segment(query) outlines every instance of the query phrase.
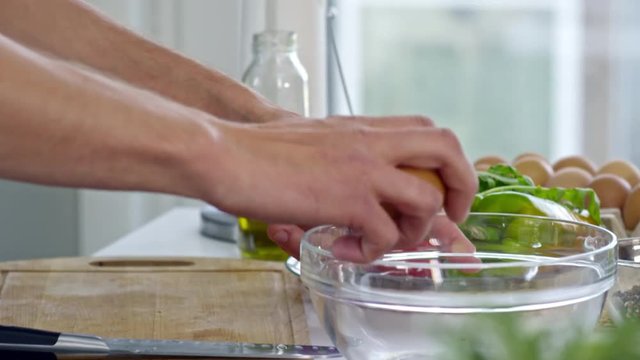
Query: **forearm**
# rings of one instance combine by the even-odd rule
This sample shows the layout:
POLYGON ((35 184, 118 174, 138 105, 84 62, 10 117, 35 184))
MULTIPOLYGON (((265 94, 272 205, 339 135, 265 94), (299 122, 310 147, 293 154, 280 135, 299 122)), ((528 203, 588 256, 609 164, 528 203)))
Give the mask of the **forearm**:
POLYGON ((1 0, 0 5, 0 32, 28 46, 53 54, 59 58, 78 62, 113 75, 137 86, 152 90, 189 106, 194 107, 226 119, 248 122, 264 122, 276 117, 280 110, 271 106, 268 102, 250 90, 223 74, 207 68, 178 54, 144 39, 116 24, 79 0, 1 0))
POLYGON ((46 58, 0 35, 0 177, 45 184, 110 189, 156 191, 199 197, 198 190, 188 183, 193 174, 190 160, 205 149, 215 156, 217 136, 214 119, 202 112, 182 106, 149 92, 140 90, 82 69, 63 61, 46 58))

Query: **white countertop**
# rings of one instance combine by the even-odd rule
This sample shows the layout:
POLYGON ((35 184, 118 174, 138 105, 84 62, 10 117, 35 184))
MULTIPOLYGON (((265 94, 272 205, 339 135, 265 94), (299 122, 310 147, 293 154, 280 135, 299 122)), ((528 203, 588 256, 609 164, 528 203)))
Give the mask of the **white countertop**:
MULTIPOLYGON (((205 257, 240 258, 240 253, 236 244, 206 237, 200 234, 201 219, 200 214, 200 208, 194 207, 180 207, 173 209, 95 253, 92 255, 100 257, 205 257)), ((305 296, 305 310, 307 314, 307 318, 310 340, 314 345, 331 345, 331 341, 321 327, 309 300, 305 296)))
POLYGON ((96 252, 94 256, 106 257, 129 256, 160 256, 209 257, 240 258, 240 253, 236 244, 212 239, 200 234, 200 208, 194 207, 178 207, 171 210, 136 230, 128 234, 106 247, 96 252))

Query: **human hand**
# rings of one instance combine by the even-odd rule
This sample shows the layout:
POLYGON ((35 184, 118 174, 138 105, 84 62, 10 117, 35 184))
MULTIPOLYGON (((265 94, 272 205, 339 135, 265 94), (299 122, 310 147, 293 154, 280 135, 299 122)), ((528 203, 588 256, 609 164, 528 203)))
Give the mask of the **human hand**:
MULTIPOLYGON (((396 245, 422 240, 429 231, 433 218, 443 205, 448 217, 453 221, 460 222, 465 218, 477 185, 473 170, 464 156, 456 137, 448 130, 435 128, 429 120, 422 117, 399 117, 371 118, 359 117, 348 120, 337 118, 311 121, 288 118, 286 126, 275 123, 247 126, 227 125, 221 135, 222 142, 228 149, 226 159, 216 171, 227 176, 217 176, 215 191, 209 196, 216 205, 225 211, 273 223, 282 222, 312 226, 326 223, 349 226, 362 232, 359 238, 341 239, 335 243, 333 251, 339 258, 359 262, 370 262, 396 245), (432 169, 439 173, 447 189, 445 197, 432 186, 414 176, 399 170, 399 166, 432 169), (389 206, 397 210, 398 216, 393 220, 383 206, 389 206)), ((294 237, 299 239, 298 228, 294 237)))
MULTIPOLYGON (((414 251, 419 250, 437 250, 442 252, 467 254, 475 252, 475 246, 467 239, 454 222, 444 216, 435 216, 432 221, 431 227, 429 233, 422 239, 416 242, 403 240, 399 241, 392 249, 397 250, 414 251)), ((290 255, 298 259, 300 254, 300 245, 305 232, 309 228, 304 228, 296 225, 284 224, 270 224, 267 231, 270 238, 273 241, 282 249, 290 255)), ((450 259, 453 261, 459 260, 459 262, 470 262, 473 258, 465 256, 458 259, 450 259)))

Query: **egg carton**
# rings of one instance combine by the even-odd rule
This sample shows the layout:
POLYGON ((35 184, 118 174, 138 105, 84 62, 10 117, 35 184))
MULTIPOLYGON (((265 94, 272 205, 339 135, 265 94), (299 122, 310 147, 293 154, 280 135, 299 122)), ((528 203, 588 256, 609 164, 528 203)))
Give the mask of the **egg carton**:
POLYGON ((602 222, 604 227, 613 232, 619 238, 640 237, 640 223, 635 228, 630 230, 625 227, 621 211, 617 208, 602 208, 601 211, 601 216, 602 222))

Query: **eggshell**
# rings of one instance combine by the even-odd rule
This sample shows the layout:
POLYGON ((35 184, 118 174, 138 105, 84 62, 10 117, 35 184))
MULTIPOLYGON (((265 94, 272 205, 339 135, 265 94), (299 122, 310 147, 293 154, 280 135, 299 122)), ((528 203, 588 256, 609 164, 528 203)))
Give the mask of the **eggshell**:
POLYGON ((536 185, 544 185, 549 179, 553 173, 553 170, 549 164, 543 159, 538 158, 534 157, 524 157, 513 163, 513 166, 521 173, 530 177, 536 185))
POLYGON ((612 160, 603 165, 598 171, 597 174, 614 174, 619 176, 623 178, 633 187, 640 182, 640 172, 636 166, 629 162, 624 160, 612 160))
POLYGON ((555 162, 553 166, 554 171, 558 171, 564 168, 571 167, 575 167, 580 168, 586 171, 592 175, 596 173, 596 167, 592 161, 585 157, 577 155, 572 156, 568 156, 560 159, 555 162))
POLYGON ((492 166, 490 165, 485 163, 481 163, 474 166, 474 167, 476 171, 486 171, 492 166))
POLYGON ((640 184, 634 187, 630 192, 624 204, 622 213, 624 222, 626 228, 630 230, 635 229, 640 221, 640 184))
POLYGON ((439 174, 432 170, 424 169, 419 169, 410 167, 400 166, 399 168, 404 171, 408 173, 418 177, 436 188, 441 194, 445 195, 445 187, 439 174))
POLYGON ((507 161, 503 158, 499 156, 487 156, 477 159, 474 163, 474 167, 476 167, 481 164, 487 164, 490 166, 498 164, 507 164, 507 161))
POLYGON ((561 169, 552 175, 546 183, 545 186, 550 187, 562 187, 566 188, 581 187, 586 187, 590 183, 592 179, 592 175, 584 169, 575 167, 569 167, 561 169))
POLYGON ((544 156, 538 153, 532 152, 526 152, 520 154, 513 159, 513 164, 514 164, 520 160, 526 158, 537 158, 547 162, 544 156))
POLYGON ((615 208, 622 209, 629 194, 631 189, 627 181, 616 175, 612 174, 600 174, 595 176, 588 186, 594 190, 598 196, 601 208, 615 208))

